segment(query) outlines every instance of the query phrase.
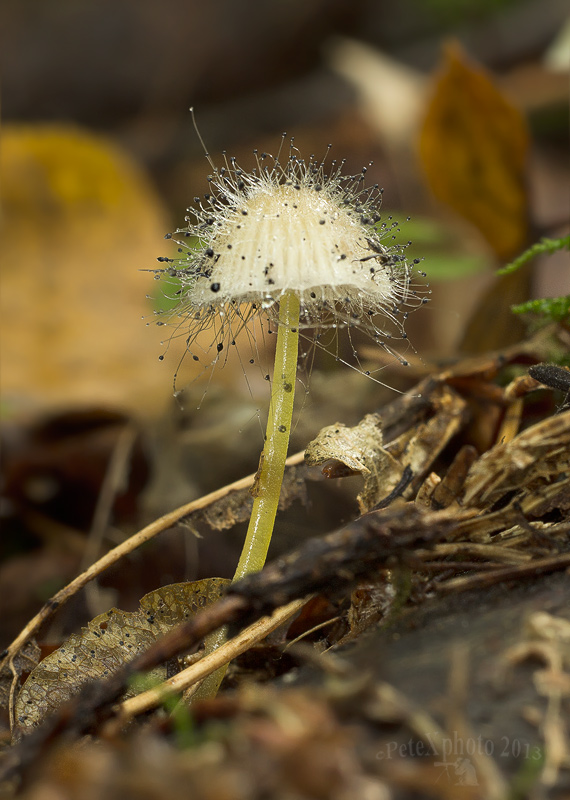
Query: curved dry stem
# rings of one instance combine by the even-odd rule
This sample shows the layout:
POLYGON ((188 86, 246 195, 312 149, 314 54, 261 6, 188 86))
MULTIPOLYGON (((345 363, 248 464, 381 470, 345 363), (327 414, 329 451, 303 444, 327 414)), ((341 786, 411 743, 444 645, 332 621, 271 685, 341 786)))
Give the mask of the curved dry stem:
MULTIPOLYGON (((89 582, 124 557, 162 532, 170 528, 181 519, 222 499, 232 492, 246 489, 253 484, 256 475, 252 474, 184 505, 162 516, 107 553, 62 589, 55 594, 29 622, 9 646, 1 655, 0 668, 10 663, 20 650, 38 631, 41 627, 56 611, 89 582)), ((291 456, 286 462, 289 467, 303 462, 304 450, 291 456)))

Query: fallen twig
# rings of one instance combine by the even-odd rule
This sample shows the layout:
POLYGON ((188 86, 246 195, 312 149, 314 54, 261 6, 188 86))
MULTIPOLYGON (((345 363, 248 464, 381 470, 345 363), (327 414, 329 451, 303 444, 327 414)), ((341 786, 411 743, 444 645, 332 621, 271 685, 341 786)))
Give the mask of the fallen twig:
POLYGON ((116 732, 133 717, 161 704, 166 694, 182 692, 226 664, 261 640, 301 609, 311 596, 292 601, 285 606, 276 610, 271 616, 261 618, 232 639, 223 644, 219 648, 154 688, 130 698, 119 705, 117 712, 118 714, 115 724, 110 723, 112 727, 105 730, 116 732))
MULTIPOLYGON (((170 528, 177 522, 195 512, 203 509, 229 495, 230 493, 249 488, 252 484, 255 476, 251 474, 243 478, 180 507, 162 516, 108 552, 47 601, 42 608, 27 624, 6 650, 0 654, 0 669, 11 661, 20 650, 38 631, 41 627, 53 614, 82 588, 92 580, 118 561, 160 533, 170 528)), ((289 467, 303 462, 304 452, 298 452, 286 460, 289 467)))
POLYGON ((498 583, 530 577, 535 577, 550 572, 558 571, 570 566, 570 553, 563 553, 552 557, 535 559, 526 564, 499 568, 484 573, 451 579, 434 587, 439 594, 451 594, 489 586, 498 583))

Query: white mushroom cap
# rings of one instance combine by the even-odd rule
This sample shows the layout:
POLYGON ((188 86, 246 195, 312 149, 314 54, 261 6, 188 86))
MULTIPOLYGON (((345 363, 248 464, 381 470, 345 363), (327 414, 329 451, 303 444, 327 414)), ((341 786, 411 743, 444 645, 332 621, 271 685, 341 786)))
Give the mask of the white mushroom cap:
POLYGON ((257 157, 257 168, 245 173, 232 158, 209 178, 211 191, 189 208, 188 226, 172 236, 179 246, 180 257, 158 259, 169 264, 162 272, 180 281, 179 305, 173 314, 188 321, 188 348, 199 333, 213 326, 218 350, 235 334, 231 331, 249 324, 253 317, 263 315, 277 321, 279 298, 286 292, 295 292, 301 300, 300 327, 360 327, 389 352, 394 352, 385 340, 393 337, 388 328, 396 329, 396 337, 405 338, 402 306, 415 307, 426 300, 410 287, 412 271, 403 254, 404 246, 385 243, 399 223, 380 220, 381 188, 364 186, 366 167, 357 176, 342 176, 344 162, 325 168, 325 159, 300 160, 292 147, 284 163, 264 154, 257 157))
POLYGON ((393 304, 394 294, 389 271, 379 265, 380 254, 371 254, 369 242, 370 232, 351 211, 339 205, 329 192, 305 185, 272 185, 262 182, 243 198, 241 206, 226 216, 223 227, 216 231, 209 244, 213 253, 211 274, 197 278, 188 294, 194 304, 212 303, 212 285, 217 291, 216 303, 234 300, 253 302, 268 295, 277 298, 283 291, 292 291, 299 294, 306 305, 310 306, 310 292, 317 290, 320 298, 325 294, 331 301, 353 294, 373 305, 393 304))

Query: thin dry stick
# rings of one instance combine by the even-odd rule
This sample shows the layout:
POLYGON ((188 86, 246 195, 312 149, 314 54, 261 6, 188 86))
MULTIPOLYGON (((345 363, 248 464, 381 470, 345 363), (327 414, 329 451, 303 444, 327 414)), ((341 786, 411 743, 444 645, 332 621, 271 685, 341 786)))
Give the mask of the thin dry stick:
POLYGON ((157 686, 125 701, 118 706, 118 722, 120 727, 133 717, 161 704, 166 694, 181 692, 229 662, 266 636, 301 609, 311 597, 297 599, 279 608, 271 615, 258 620, 239 634, 194 664, 157 686))
POLYGON ((497 444, 506 444, 510 442, 515 438, 519 431, 522 417, 523 407, 523 398, 516 398, 511 402, 507 408, 499 430, 496 439, 497 444))
POLYGON ((399 716, 416 736, 428 744, 435 756, 443 756, 447 745, 448 735, 429 714, 429 713, 409 700, 406 696, 392 685, 385 682, 378 682, 374 688, 375 700, 377 704, 378 718, 381 722, 383 713, 390 719, 399 716))
MULTIPOLYGON (((498 561, 516 564, 529 562, 533 557, 531 554, 508 548, 503 545, 482 544, 478 543, 463 542, 459 543, 446 543, 434 545, 430 550, 418 550, 415 554, 416 558, 429 561, 439 556, 451 556, 461 554, 483 557, 490 561, 498 561)), ((446 562, 448 566, 453 566, 455 562, 446 562)))
POLYGON ((564 553, 556 556, 533 560, 525 564, 500 568, 481 574, 477 574, 470 576, 455 578, 433 587, 439 594, 447 594, 475 589, 506 581, 535 576, 564 569, 570 565, 570 553, 564 553))
MULTIPOLYGON (((457 735, 456 731, 441 728, 433 718, 420 706, 413 703, 402 693, 390 684, 382 682, 375 686, 375 692, 380 712, 384 709, 389 712, 392 717, 397 713, 414 734, 428 745, 434 756, 443 759, 438 766, 445 766, 450 744, 457 735)), ((475 765, 479 777, 485 785, 486 792, 484 796, 492 800, 502 800, 507 796, 506 785, 494 762, 490 764, 480 758, 475 765)))
MULTIPOLYGON (((125 481, 129 464, 138 433, 135 425, 128 425, 121 431, 108 463, 96 506, 86 547, 80 567, 83 571, 96 561, 101 549, 104 536, 109 524, 116 495, 125 481)), ((96 581, 87 585, 86 590, 87 606, 92 617, 104 610, 101 606, 101 592, 96 581)))
MULTIPOLYGON (((26 643, 54 613, 78 591, 90 581, 125 556, 173 525, 181 519, 220 500, 232 492, 249 488, 253 483, 255 476, 252 474, 182 506, 177 509, 162 516, 107 553, 65 587, 54 595, 28 623, 12 643, 1 655, 0 668, 11 661, 26 643)), ((287 467, 302 463, 304 456, 304 450, 287 458, 287 467)))

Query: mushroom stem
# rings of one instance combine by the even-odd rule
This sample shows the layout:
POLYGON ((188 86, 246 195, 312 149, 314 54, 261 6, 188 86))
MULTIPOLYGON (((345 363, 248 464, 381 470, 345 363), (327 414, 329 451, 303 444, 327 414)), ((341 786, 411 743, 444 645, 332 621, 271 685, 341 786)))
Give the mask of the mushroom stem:
MULTIPOLYGON (((280 296, 279 319, 270 406, 264 446, 257 475, 252 490, 254 501, 246 538, 233 580, 234 583, 249 573, 260 571, 264 566, 273 531, 281 490, 290 437, 294 400, 298 356, 300 305, 299 295, 289 291, 280 296)), ((200 699, 215 696, 227 669, 226 664, 204 679, 193 698, 200 699)), ((227 626, 209 634, 205 641, 205 654, 209 654, 225 643, 227 636, 227 626)))
POLYGON ((294 292, 285 292, 280 299, 279 319, 270 406, 264 446, 256 479, 252 490, 254 501, 249 525, 243 548, 233 580, 237 581, 247 574, 261 570, 264 566, 272 534, 279 501, 290 437, 298 359, 300 299, 294 292))

